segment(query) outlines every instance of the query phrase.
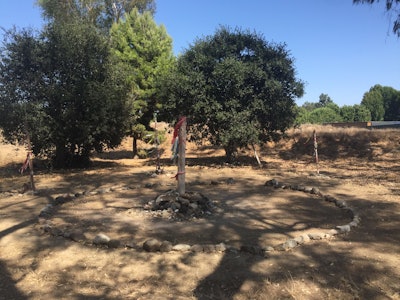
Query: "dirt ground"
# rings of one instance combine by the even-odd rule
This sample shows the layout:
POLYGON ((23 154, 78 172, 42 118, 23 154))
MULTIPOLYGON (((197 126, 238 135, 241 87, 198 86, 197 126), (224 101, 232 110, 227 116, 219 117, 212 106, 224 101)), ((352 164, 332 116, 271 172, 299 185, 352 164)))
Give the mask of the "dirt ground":
POLYGON ((398 130, 373 131, 318 128, 319 176, 312 155, 311 127, 291 132, 288 138, 278 143, 270 143, 258 151, 263 164, 261 169, 250 151, 242 151, 238 166, 223 164, 223 151, 208 146, 198 147, 189 143, 187 147, 186 191, 201 192, 214 203, 216 210, 202 217, 185 220, 171 219, 168 213, 145 210, 144 205, 166 191, 176 188, 176 168, 171 162, 168 140, 160 149, 163 174, 155 175, 156 163, 154 158, 138 160, 129 158, 129 140, 121 147, 98 156, 89 170, 49 171, 37 159, 35 174, 36 194, 29 191, 22 193, 24 183, 30 182, 28 172, 21 176, 18 172, 26 154, 24 148, 0 143, 0 299, 305 299, 400 299, 400 135, 398 130), (241 246, 252 245, 266 249, 306 233, 325 232, 351 221, 351 216, 343 210, 313 194, 264 185, 271 178, 287 184, 316 187, 323 193, 344 201, 361 216, 361 223, 348 233, 307 242, 287 251, 268 251, 262 255, 241 251, 241 246), (152 238, 169 241, 173 244, 224 244, 231 247, 231 251, 196 252, 190 251, 147 252, 142 249, 143 242, 152 238), (78 242, 44 230, 47 223, 62 231, 77 231, 85 234, 86 240, 78 242), (38 218, 43 208, 61 195, 76 195, 43 218, 38 218), (118 249, 93 245, 92 241, 100 232, 120 242, 118 249))

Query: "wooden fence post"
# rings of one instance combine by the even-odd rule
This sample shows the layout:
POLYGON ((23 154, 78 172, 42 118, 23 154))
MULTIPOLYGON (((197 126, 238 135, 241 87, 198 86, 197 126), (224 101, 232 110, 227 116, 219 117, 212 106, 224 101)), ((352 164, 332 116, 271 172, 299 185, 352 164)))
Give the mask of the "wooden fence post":
POLYGON ((28 160, 30 172, 30 182, 32 191, 35 192, 36 190, 36 188, 34 182, 34 173, 33 169, 32 154, 31 144, 30 137, 29 133, 27 133, 27 137, 28 151, 28 160))
POLYGON ((186 117, 182 117, 184 118, 182 123, 179 129, 179 137, 178 154, 179 152, 178 161, 178 171, 177 175, 178 187, 178 194, 182 196, 185 192, 185 162, 186 140, 186 128, 187 126, 186 117))
POLYGON ((319 174, 319 167, 318 150, 318 146, 316 130, 313 131, 314 147, 314 151, 315 161, 317 169, 317 174, 319 174))

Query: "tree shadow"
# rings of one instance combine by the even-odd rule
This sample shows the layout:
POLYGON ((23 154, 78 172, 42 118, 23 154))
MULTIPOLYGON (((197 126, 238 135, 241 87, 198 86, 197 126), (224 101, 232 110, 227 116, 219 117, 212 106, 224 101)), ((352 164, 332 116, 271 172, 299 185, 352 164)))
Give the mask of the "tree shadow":
MULTIPOLYGON (((210 274, 199 282, 194 292, 198 300, 213 299, 235 299, 243 295, 244 283, 253 282, 254 289, 246 295, 253 295, 254 299, 296 298, 301 295, 291 295, 291 286, 306 282, 305 288, 309 285, 313 285, 327 297, 339 297, 363 299, 389 299, 391 295, 386 295, 376 282, 381 282, 385 285, 386 291, 391 290, 393 295, 398 295, 400 288, 398 281, 398 273, 394 272, 394 266, 383 261, 376 257, 383 251, 395 256, 400 250, 400 238, 397 233, 400 225, 400 218, 395 212, 399 210, 399 205, 395 203, 384 203, 342 195, 346 200, 363 212, 363 221, 361 227, 354 229, 350 234, 338 237, 332 242, 314 242, 300 246, 289 252, 271 253, 269 258, 240 253, 225 253, 216 269, 210 274), (377 253, 370 256, 361 256, 351 249, 362 249, 367 247, 377 253), (269 266, 262 271, 255 272, 260 269, 257 265, 269 266), (370 207, 374 207, 371 212, 366 212, 370 207), (386 218, 386 222, 381 222, 381 218, 386 218), (274 262, 268 263, 269 259, 274 262)), ((245 232, 236 230, 243 241, 255 232, 255 237, 261 233, 252 231, 245 232)), ((301 212, 296 204, 292 213, 301 212)))
POLYGON ((17 282, 13 279, 7 268, 5 264, 0 260, 0 288, 1 298, 4 299, 11 299, 20 300, 29 299, 29 297, 22 293, 16 286, 17 282))

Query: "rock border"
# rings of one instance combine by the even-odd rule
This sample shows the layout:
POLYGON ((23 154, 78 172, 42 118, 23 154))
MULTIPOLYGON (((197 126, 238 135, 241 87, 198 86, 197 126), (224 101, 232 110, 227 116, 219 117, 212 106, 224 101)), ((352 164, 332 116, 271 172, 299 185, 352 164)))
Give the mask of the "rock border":
MULTIPOLYGON (((88 245, 109 248, 127 248, 141 250, 148 252, 203 252, 207 253, 228 252, 236 253, 241 252, 268 257, 270 252, 277 251, 288 251, 300 246, 312 240, 314 241, 333 238, 331 237, 349 233, 355 227, 359 227, 361 220, 360 214, 343 200, 339 200, 330 195, 324 195, 318 188, 299 185, 291 185, 282 183, 275 179, 265 181, 265 185, 277 189, 288 189, 298 191, 315 195, 328 202, 332 203, 337 207, 350 213, 351 215, 351 221, 346 224, 337 226, 331 230, 303 234, 279 244, 263 247, 256 245, 244 245, 239 248, 222 243, 216 244, 173 244, 169 241, 163 241, 153 238, 147 240, 140 246, 133 243, 127 244, 122 244, 119 240, 113 239, 100 232, 91 242, 81 230, 64 231, 54 226, 49 219, 53 214, 57 206, 86 195, 94 195, 132 189, 127 186, 122 186, 107 188, 102 188, 89 192, 78 193, 61 195, 55 198, 52 203, 46 205, 40 212, 38 216, 38 222, 44 232, 54 236, 61 236, 70 240, 88 245)), ((226 184, 232 184, 229 180, 226 184)))

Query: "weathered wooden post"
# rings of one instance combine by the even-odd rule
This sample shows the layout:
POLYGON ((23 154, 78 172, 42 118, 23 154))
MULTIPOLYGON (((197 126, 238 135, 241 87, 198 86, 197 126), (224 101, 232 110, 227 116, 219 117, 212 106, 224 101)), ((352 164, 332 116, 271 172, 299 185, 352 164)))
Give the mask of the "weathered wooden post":
POLYGON ((317 170, 317 174, 319 174, 319 167, 318 150, 318 146, 316 130, 313 131, 314 147, 314 153, 315 159, 317 170))
POLYGON ((177 175, 178 187, 178 194, 181 195, 185 194, 185 162, 186 140, 186 130, 187 124, 186 117, 182 117, 179 123, 182 122, 179 129, 179 137, 178 154, 179 152, 178 159, 178 171, 177 175))
POLYGON ((36 192, 36 189, 34 181, 33 163, 32 160, 32 149, 27 119, 26 115, 27 115, 26 111, 26 107, 24 107, 25 109, 25 119, 24 126, 28 151, 26 159, 23 165, 20 170, 21 170, 21 174, 23 174, 23 172, 28 166, 30 170, 30 187, 33 192, 36 192))
POLYGON ((157 155, 156 162, 156 174, 161 174, 162 172, 162 170, 160 164, 160 157, 159 144, 160 144, 157 127, 157 115, 159 111, 158 110, 154 112, 155 133, 156 154, 157 155))

